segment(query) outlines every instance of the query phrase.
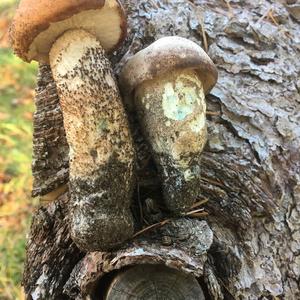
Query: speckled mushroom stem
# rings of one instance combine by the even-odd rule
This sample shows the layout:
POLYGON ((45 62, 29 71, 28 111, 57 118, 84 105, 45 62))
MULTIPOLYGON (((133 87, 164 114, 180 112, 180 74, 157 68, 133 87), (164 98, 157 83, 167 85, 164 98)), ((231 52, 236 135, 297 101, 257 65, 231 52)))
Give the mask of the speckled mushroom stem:
POLYGON ((162 180, 165 204, 170 211, 175 214, 179 214, 191 207, 199 195, 200 165, 199 161, 201 153, 206 142, 207 132, 205 119, 206 113, 206 107, 205 96, 203 86, 196 72, 188 69, 186 70, 178 70, 161 75, 152 80, 145 81, 136 88, 135 97, 135 103, 139 118, 145 135, 150 143, 156 163, 159 169, 162 180))
POLYGON ((134 182, 133 178, 134 152, 132 141, 126 116, 110 64, 100 44, 94 36, 82 30, 72 30, 65 33, 55 42, 50 53, 50 64, 57 87, 64 118, 64 124, 67 138, 70 148, 70 189, 71 193, 70 212, 70 227, 73 240, 83 251, 109 250, 119 245, 131 236, 133 232, 133 224, 130 209, 131 195, 134 182))

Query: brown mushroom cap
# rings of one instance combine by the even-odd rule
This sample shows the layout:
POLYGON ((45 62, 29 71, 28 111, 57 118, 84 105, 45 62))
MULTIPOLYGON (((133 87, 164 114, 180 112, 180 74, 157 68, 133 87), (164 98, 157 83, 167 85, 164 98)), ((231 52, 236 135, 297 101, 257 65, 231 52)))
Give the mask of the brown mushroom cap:
POLYGON ((196 70, 203 85, 205 94, 208 94, 217 82, 218 74, 216 66, 202 48, 195 43, 185 38, 174 36, 159 39, 148 47, 142 50, 129 59, 125 65, 120 75, 120 82, 122 91, 127 95, 130 95, 138 85, 145 81, 153 79, 157 76, 174 70, 183 69, 192 69, 196 70))
POLYGON ((13 48, 16 54, 26 61, 36 60, 42 62, 48 62, 49 52, 54 42, 61 34, 70 29, 83 29, 96 36, 105 50, 109 52, 115 49, 123 40, 126 36, 126 16, 122 6, 118 0, 58 0, 54 1, 46 0, 21 0, 13 22, 11 27, 10 34, 13 48))

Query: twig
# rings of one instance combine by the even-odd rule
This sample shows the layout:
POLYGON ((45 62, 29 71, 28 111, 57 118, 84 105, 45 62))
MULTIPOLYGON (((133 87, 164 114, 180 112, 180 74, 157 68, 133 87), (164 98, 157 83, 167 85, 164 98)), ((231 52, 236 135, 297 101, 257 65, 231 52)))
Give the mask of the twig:
POLYGON ((191 208, 192 209, 196 208, 205 204, 209 201, 208 199, 204 199, 202 200, 201 200, 193 204, 191 208))
POLYGON ((273 10, 271 9, 268 14, 268 16, 273 22, 276 26, 279 26, 279 23, 278 23, 273 15, 273 10))
POLYGON ((227 6, 229 12, 229 16, 232 17, 234 16, 232 7, 230 3, 231 2, 227 0, 223 0, 223 2, 225 2, 227 6))
POLYGON ((198 7, 191 1, 189 1, 195 10, 196 11, 196 15, 201 27, 201 30, 203 41, 205 51, 208 52, 208 43, 206 33, 205 26, 202 14, 202 10, 198 7))
POLYGON ((203 208, 195 210, 182 214, 182 216, 188 216, 198 213, 202 212, 205 210, 203 208))
POLYGON ((167 219, 158 223, 153 224, 139 231, 133 235, 133 239, 134 238, 141 235, 142 234, 152 229, 159 227, 161 227, 170 222, 173 219, 167 219))
POLYGON ((206 114, 207 115, 216 116, 220 116, 221 115, 220 112, 207 111, 206 114))
POLYGON ((260 17, 262 18, 258 18, 260 19, 255 23, 256 25, 262 22, 267 16, 272 9, 270 8, 260 17))
POLYGON ((267 17, 268 17, 268 19, 272 21, 275 25, 279 27, 279 31, 281 32, 289 38, 292 38, 292 35, 287 31, 289 30, 284 30, 278 26, 280 26, 280 25, 276 19, 275 18, 273 14, 273 9, 271 8, 269 8, 255 24, 259 24, 262 21, 267 17))
POLYGON ((268 16, 273 22, 278 28, 279 26, 279 31, 283 33, 286 37, 291 38, 292 38, 292 36, 286 28, 284 27, 281 28, 279 23, 277 21, 273 15, 273 10, 271 10, 268 15, 268 16))
MULTIPOLYGON (((149 231, 153 229, 161 227, 172 221, 174 219, 167 219, 157 223, 153 224, 137 232, 133 235, 133 238, 135 238, 143 234, 144 233, 149 231)), ((208 215, 208 213, 204 211, 204 208, 200 208, 200 209, 193 210, 186 213, 182 214, 182 217, 191 217, 196 218, 203 217, 208 215)), ((206 199, 204 200, 202 200, 196 203, 191 207, 192 209, 205 203, 209 200, 206 199)))
POLYGON ((196 218, 204 217, 209 215, 209 213, 207 212, 203 212, 201 213, 197 213, 190 215, 189 216, 189 217, 196 218))
POLYGON ((203 176, 201 176, 201 180, 202 179, 207 182, 221 187, 223 187, 225 186, 221 183, 214 180, 212 180, 203 176))
MULTIPOLYGON (((204 46, 205 51, 208 52, 208 43, 206 33, 205 27, 202 15, 202 13, 200 17, 199 15, 199 20, 201 27, 202 34, 204 46)), ((200 11, 199 8, 198 11, 200 11)))
POLYGON ((145 223, 146 225, 150 225, 148 221, 144 218, 143 217, 143 221, 142 219, 143 223, 145 223))

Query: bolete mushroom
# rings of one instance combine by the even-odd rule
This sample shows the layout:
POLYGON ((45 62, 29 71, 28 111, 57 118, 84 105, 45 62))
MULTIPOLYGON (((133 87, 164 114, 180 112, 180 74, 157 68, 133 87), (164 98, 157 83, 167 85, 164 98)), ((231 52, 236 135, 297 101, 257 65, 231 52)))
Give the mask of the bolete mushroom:
POLYGON ((50 62, 62 109, 66 134, 70 150, 70 229, 73 240, 83 251, 108 250, 121 244, 133 234, 133 224, 130 207, 133 185, 134 149, 127 119, 110 63, 104 52, 114 50, 126 36, 126 16, 119 0, 59 0, 54 2, 47 0, 21 0, 11 28, 12 45, 16 53, 26 61, 36 60, 40 62, 50 62))
POLYGON ((126 98, 131 99, 134 105, 144 133, 151 147, 162 180, 164 199, 167 208, 174 214, 180 214, 190 207, 199 195, 200 164, 199 159, 207 138, 206 119, 206 105, 205 96, 213 87, 217 80, 218 72, 213 62, 200 46, 193 42, 181 37, 163 37, 129 59, 123 68, 120 77, 121 88, 126 98))

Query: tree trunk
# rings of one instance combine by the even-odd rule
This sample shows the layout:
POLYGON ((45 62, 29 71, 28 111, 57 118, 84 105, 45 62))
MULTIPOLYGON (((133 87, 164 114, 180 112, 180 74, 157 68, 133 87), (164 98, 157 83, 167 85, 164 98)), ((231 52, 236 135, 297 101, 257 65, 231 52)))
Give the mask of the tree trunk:
MULTIPOLYGON (((207 98, 208 112, 207 118, 209 137, 201 162, 202 179, 199 183, 203 198, 209 199, 205 209, 210 213, 205 221, 187 218, 171 220, 165 225, 143 234, 128 242, 121 250, 110 253, 80 253, 69 236, 67 215, 68 192, 57 200, 39 208, 34 216, 27 248, 27 257, 23 282, 28 299, 84 299, 93 294, 109 272, 137 264, 162 264, 194 275, 201 283, 207 299, 300 299, 300 142, 300 41, 299 36, 300 28, 299 1, 286 1, 234 0, 230 1, 180 0, 126 0, 124 4, 128 11, 129 35, 122 48, 111 57, 117 75, 129 57, 162 36, 177 35, 191 39, 204 47, 219 69, 219 82, 207 98)), ((43 140, 41 149, 51 149, 54 159, 43 158, 43 151, 34 152, 35 170, 35 194, 44 195, 67 181, 67 173, 68 149, 62 128, 55 127, 51 113, 40 114, 41 110, 54 112, 61 121, 58 101, 47 107, 53 91, 44 94, 44 106, 37 105, 37 117, 35 124, 35 136, 52 136, 43 140), (53 147, 52 141, 60 141, 59 147, 53 147)), ((138 185, 133 208, 136 218, 136 231, 146 226, 142 219, 151 224, 168 217, 158 207, 161 192, 149 150, 140 132, 132 108, 127 108, 138 156, 137 176, 138 185)), ((44 87, 53 85, 49 69, 45 66, 40 69, 44 87)), ((34 150, 38 147, 35 139, 34 150)))

